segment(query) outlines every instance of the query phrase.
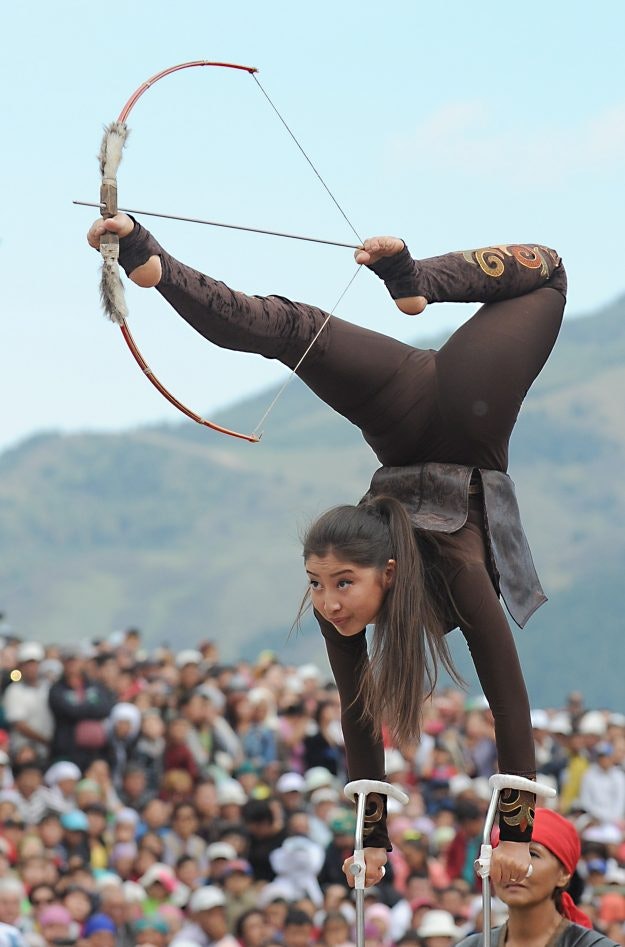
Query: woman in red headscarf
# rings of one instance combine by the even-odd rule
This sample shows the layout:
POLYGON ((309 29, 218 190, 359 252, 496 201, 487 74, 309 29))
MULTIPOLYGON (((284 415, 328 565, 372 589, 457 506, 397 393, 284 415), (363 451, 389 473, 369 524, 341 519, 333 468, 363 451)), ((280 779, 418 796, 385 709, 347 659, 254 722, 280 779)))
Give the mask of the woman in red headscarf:
MULTIPOLYGON (((557 813, 537 807, 530 849, 533 869, 530 877, 516 883, 498 884, 495 889, 498 896, 508 907, 509 915, 507 923, 491 931, 491 943, 496 947, 587 947, 616 947, 615 942, 593 929, 590 918, 576 906, 567 889, 581 853, 578 833, 569 821, 557 813)), ((482 934, 473 934, 459 943, 457 947, 481 947, 483 940, 482 934)))

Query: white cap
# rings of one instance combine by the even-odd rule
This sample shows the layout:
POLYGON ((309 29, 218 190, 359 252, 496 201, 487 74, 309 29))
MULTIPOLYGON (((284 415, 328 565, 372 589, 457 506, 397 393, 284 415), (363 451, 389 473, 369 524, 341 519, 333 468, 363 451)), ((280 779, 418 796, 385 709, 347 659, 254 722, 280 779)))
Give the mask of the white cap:
POLYGON ((216 907, 223 907, 226 902, 225 894, 220 888, 213 886, 203 886, 195 890, 191 896, 188 905, 189 912, 196 912, 210 910, 216 907))
POLYGON ((123 807, 116 812, 114 816, 114 822, 117 824, 122 823, 135 825, 140 821, 140 817, 136 810, 129 807, 123 807))
POLYGON ((423 939, 430 937, 447 937, 456 938, 460 936, 461 932, 460 928, 456 927, 453 917, 449 912, 441 910, 432 910, 427 912, 424 916, 421 924, 417 930, 417 935, 423 939))
POLYGON ((339 794, 337 790, 330 787, 322 787, 312 792, 310 799, 311 803, 315 806, 322 803, 329 802, 336 804, 340 801, 339 794))
POLYGON ((236 779, 227 779, 217 785, 216 792, 218 805, 226 805, 231 804, 243 806, 247 801, 247 796, 241 784, 236 779))
POLYGON ((542 709, 532 709, 530 715, 532 728, 539 730, 549 730, 549 718, 547 712, 542 709))
POLYGON ((59 761, 51 766, 45 773, 44 780, 47 785, 51 786, 55 785, 60 781, 68 779, 80 780, 81 776, 81 772, 78 766, 74 763, 70 761, 59 761))
POLYGON ((207 857, 211 862, 221 858, 228 860, 232 860, 236 859, 237 855, 236 849, 230 843, 224 842, 216 842, 211 844, 207 847, 206 854, 207 857))
POLYGON ((137 904, 147 899, 147 895, 145 890, 138 882, 126 881, 122 883, 122 888, 124 899, 127 904, 137 904))
POLYGON ((566 712, 561 711, 555 714, 551 719, 549 723, 549 729, 552 733, 564 735, 570 735, 572 732, 572 728, 569 716, 566 712))
POLYGON ((323 766, 316 766, 307 770, 304 775, 305 785, 306 792, 311 793, 316 790, 323 787, 333 787, 335 783, 334 778, 327 768, 323 766))
POLYGON ((408 765, 405 759, 399 750, 393 748, 389 748, 384 751, 385 763, 385 771, 388 776, 404 772, 407 769, 408 765))
POLYGON ((580 720, 578 729, 581 734, 590 735, 603 736, 607 730, 606 720, 602 711, 588 711, 580 720))
POLYGON ((203 660, 202 654, 198 651, 193 649, 186 649, 178 653, 176 660, 176 667, 180 669, 189 664, 199 665, 203 660))
POLYGON ((279 777, 276 783, 276 789, 278 793, 303 792, 306 790, 306 783, 304 778, 301 774, 294 772, 287 772, 279 777))
POLYGON ((449 780, 449 791, 451 796, 457 796, 466 791, 473 789, 473 783, 471 778, 465 773, 458 773, 451 776, 449 780))
POLYGON ((45 652, 41 644, 37 642, 24 642, 19 647, 17 653, 17 663, 24 663, 30 661, 35 661, 39 662, 43 660, 45 656, 45 652))

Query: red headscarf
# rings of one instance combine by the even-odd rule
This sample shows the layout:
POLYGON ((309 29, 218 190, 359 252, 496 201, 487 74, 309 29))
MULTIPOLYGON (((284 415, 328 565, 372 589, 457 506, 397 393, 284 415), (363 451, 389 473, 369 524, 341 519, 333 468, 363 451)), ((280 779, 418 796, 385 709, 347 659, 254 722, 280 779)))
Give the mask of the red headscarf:
MULTIPOLYGON (((544 808, 536 808, 535 813, 535 818, 532 834, 532 841, 541 844, 551 852, 562 864, 568 873, 573 874, 581 855, 581 849, 579 837, 575 828, 567 819, 555 812, 544 808)), ((564 916, 575 923, 588 928, 592 928, 592 923, 587 915, 577 908, 569 894, 565 891, 562 896, 562 909, 564 916)))

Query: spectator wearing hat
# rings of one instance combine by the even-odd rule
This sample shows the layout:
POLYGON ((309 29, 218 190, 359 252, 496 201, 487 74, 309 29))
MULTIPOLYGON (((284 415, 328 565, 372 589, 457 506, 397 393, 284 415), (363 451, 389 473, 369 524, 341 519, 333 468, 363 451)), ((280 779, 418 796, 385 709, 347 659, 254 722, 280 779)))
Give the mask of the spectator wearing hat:
POLYGON ((163 861, 173 867, 183 855, 193 858, 197 863, 201 872, 205 873, 208 867, 208 860, 206 856, 206 845, 204 841, 197 833, 199 822, 195 806, 190 802, 181 802, 174 806, 171 818, 171 829, 163 833, 163 861))
POLYGON ((203 661, 201 653, 194 649, 184 649, 177 653, 175 661, 175 665, 178 672, 178 679, 177 686, 174 697, 176 706, 179 706, 180 700, 193 691, 201 684, 202 680, 201 666, 203 661))
POLYGON ((221 885, 226 898, 225 910, 229 930, 233 930, 240 916, 256 906, 256 892, 254 888, 254 881, 252 867, 246 859, 237 858, 227 862, 221 876, 221 885))
POLYGON ((354 846, 354 836, 356 825, 355 817, 352 811, 340 808, 336 810, 329 822, 329 828, 332 833, 332 840, 326 848, 323 866, 319 875, 319 882, 322 886, 331 885, 341 885, 345 888, 349 887, 343 868, 344 861, 353 854, 354 846))
POLYGON ((156 912, 165 904, 169 903, 178 905, 183 902, 188 895, 188 889, 178 881, 173 869, 166 864, 157 862, 150 866, 146 872, 140 877, 139 882, 146 892, 147 897, 143 904, 143 910, 146 915, 156 912))
POLYGON ((81 770, 73 761, 63 760, 53 764, 44 774, 44 780, 48 788, 46 796, 47 808, 61 813, 70 811, 76 808, 76 788, 81 777, 81 770))
POLYGON ((114 694, 102 684, 87 677, 84 668, 84 660, 76 648, 63 651, 63 675, 51 686, 49 694, 49 706, 54 719, 54 730, 51 748, 51 757, 56 760, 70 760, 83 770, 95 759, 100 756, 107 741, 107 736, 103 721, 110 715, 115 699, 114 694))
POLYGON ((62 905, 58 903, 48 905, 40 911, 37 918, 38 924, 38 930, 45 942, 50 947, 61 942, 69 943, 75 940, 78 932, 78 928, 68 910, 62 905))
MULTIPOLYGON (((495 944, 523 945, 528 944, 547 944, 551 947, 567 947, 574 944, 601 947, 616 947, 612 941, 593 930, 590 918, 577 907, 567 889, 574 874, 580 855, 580 841, 575 827, 566 819, 552 810, 537 808, 530 847, 533 870, 530 876, 496 887, 497 896, 507 905, 509 914, 507 923, 491 932, 491 938, 495 944)), ((483 943, 482 935, 474 934, 461 942, 461 947, 477 947, 483 943)))
POLYGON ((170 947, 184 947, 186 942, 196 943, 199 947, 239 947, 235 938, 228 933, 225 909, 226 899, 223 891, 215 886, 204 886, 197 889, 191 896, 188 906, 189 920, 181 929, 171 943, 170 947))
POLYGON ((223 874, 228 863, 237 858, 237 852, 233 845, 224 841, 219 841, 209 845, 206 850, 206 856, 209 861, 208 881, 212 883, 218 884, 223 874))
POLYGON ((135 947, 142 947, 143 944, 147 947, 166 947, 169 942, 171 933, 168 924, 164 918, 158 914, 153 914, 137 919, 132 926, 135 947))
POLYGON ((63 831, 63 836, 61 844, 63 852, 63 859, 65 866, 77 861, 86 865, 90 865, 90 850, 88 838, 88 832, 89 826, 87 816, 80 810, 77 809, 61 813, 60 820, 63 831))
POLYGON ((87 832, 87 839, 90 855, 90 864, 93 869, 104 869, 108 867, 110 840, 107 825, 107 809, 103 803, 93 801, 81 808, 87 818, 88 827, 87 832))
POLYGON ((417 931, 423 947, 451 947, 458 942, 461 932, 460 928, 456 927, 453 917, 449 912, 441 910, 431 910, 426 913, 417 931))
POLYGON ((226 778, 221 781, 217 786, 216 796, 219 809, 219 820, 218 825, 221 827, 225 824, 241 822, 243 808, 247 802, 247 796, 241 785, 236 779, 226 778))
POLYGON ((49 682, 39 676, 40 666, 45 656, 44 648, 37 642, 25 642, 19 645, 16 656, 21 679, 9 684, 3 696, 4 715, 10 729, 10 752, 15 757, 24 746, 31 748, 40 762, 45 763, 49 755, 51 741, 54 729, 54 720, 48 704, 49 690, 49 682))
POLYGON ((286 772, 279 777, 275 785, 275 789, 285 817, 290 813, 301 808, 303 804, 305 790, 306 786, 304 777, 299 772, 286 772))
POLYGON ((108 915, 101 913, 96 913, 89 917, 84 926, 83 933, 83 937, 90 947, 115 947, 117 932, 117 927, 113 920, 108 915))
POLYGON ((595 747, 596 762, 592 763, 582 777, 579 798, 580 806, 598 822, 617 824, 625 818, 625 772, 615 764, 613 745, 603 740, 595 747))
POLYGON ((141 712, 134 704, 126 702, 119 702, 113 706, 107 722, 109 730, 108 750, 113 784, 119 795, 124 776, 136 745, 141 725, 141 712))
POLYGON ((338 791, 330 786, 321 786, 310 793, 308 805, 309 817, 309 829, 311 839, 326 849, 332 839, 332 834, 328 824, 331 812, 339 805, 340 799, 338 791))

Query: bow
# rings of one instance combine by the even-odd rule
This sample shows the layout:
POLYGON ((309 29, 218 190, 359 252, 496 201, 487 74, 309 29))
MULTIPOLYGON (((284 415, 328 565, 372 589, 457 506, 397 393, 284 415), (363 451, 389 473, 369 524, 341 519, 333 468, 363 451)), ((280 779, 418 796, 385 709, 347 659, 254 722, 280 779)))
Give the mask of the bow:
MULTIPOLYGON (((235 431, 208 420, 186 406, 165 387, 146 362, 131 333, 126 321, 128 313, 123 285, 119 271, 119 236, 108 231, 102 237, 100 243, 102 266, 100 293, 103 308, 108 318, 119 326, 124 339, 137 363, 148 379, 165 398, 188 418, 217 432, 253 443, 259 442, 262 435, 259 429, 271 411, 321 333, 338 304, 344 296, 360 268, 356 270, 315 337, 276 395, 252 433, 246 434, 235 431)), ((165 69, 150 78, 136 89, 125 104, 116 120, 106 127, 100 148, 99 159, 101 173, 100 210, 103 218, 110 218, 118 214, 117 189, 117 173, 128 134, 127 119, 139 99, 155 82, 183 69, 207 66, 227 68, 246 72, 254 78, 259 88, 360 242, 360 237, 297 139, 256 77, 257 68, 232 63, 199 60, 182 63, 165 69)), ((311 239, 289 234, 275 234, 300 239, 311 239)), ((215 222, 197 221, 203 224, 215 222)), ((251 230, 255 228, 235 228, 251 230)), ((314 241, 329 243, 334 241, 314 241)))

